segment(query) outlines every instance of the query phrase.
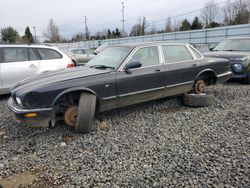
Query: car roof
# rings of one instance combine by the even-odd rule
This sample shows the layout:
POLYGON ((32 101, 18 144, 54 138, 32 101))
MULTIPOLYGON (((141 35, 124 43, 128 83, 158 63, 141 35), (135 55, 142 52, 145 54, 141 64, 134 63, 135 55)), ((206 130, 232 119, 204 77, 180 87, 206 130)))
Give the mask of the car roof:
POLYGON ((150 42, 140 42, 128 43, 116 45, 114 46, 121 46, 134 48, 135 47, 145 46, 156 45, 168 44, 179 45, 187 45, 187 43, 178 42, 170 41, 154 41, 150 42))
POLYGON ((58 49, 57 47, 49 45, 43 44, 0 44, 0 47, 27 47, 42 48, 47 48, 54 49, 58 49))

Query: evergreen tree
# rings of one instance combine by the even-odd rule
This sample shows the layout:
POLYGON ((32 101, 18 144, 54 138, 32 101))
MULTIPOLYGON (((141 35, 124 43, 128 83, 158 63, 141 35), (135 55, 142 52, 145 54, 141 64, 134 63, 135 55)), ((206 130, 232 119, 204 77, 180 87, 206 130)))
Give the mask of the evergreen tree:
POLYGON ((112 34, 110 30, 111 29, 108 29, 107 33, 107 37, 109 40, 112 36, 112 34))
POLYGON ((187 19, 185 19, 181 24, 181 26, 179 30, 182 31, 190 30, 191 29, 191 25, 187 19))
POLYGON ((121 35, 121 34, 118 28, 115 29, 115 35, 114 33, 115 37, 120 37, 121 35))
POLYGON ((16 43, 16 41, 19 36, 17 31, 12 27, 9 27, 1 29, 1 39, 3 43, 16 43))
POLYGON ((29 43, 29 44, 34 43, 34 39, 31 32, 30 31, 29 27, 26 27, 25 32, 25 34, 22 38, 24 42, 29 43))
POLYGON ((203 27, 201 22, 200 22, 198 17, 196 16, 193 21, 191 27, 192 30, 198 29, 202 29, 202 27, 203 27))

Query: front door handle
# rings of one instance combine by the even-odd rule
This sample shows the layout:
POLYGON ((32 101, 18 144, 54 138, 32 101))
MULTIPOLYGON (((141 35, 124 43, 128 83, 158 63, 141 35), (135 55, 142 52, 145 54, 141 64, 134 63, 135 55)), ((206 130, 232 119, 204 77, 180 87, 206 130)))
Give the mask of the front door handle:
POLYGON ((156 69, 155 72, 160 72, 161 70, 160 69, 156 69))
POLYGON ((28 67, 31 68, 35 68, 38 67, 33 64, 32 64, 28 67))
POLYGON ((197 63, 193 63, 193 66, 197 66, 197 63))

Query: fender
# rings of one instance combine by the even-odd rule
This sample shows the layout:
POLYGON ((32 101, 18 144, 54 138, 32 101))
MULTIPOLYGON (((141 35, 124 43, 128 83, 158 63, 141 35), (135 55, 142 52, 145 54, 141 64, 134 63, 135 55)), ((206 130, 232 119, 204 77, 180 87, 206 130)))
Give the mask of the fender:
POLYGON ((214 70, 210 69, 205 69, 200 72, 199 73, 195 78, 195 80, 202 74, 206 72, 212 72, 217 79, 217 75, 216 75, 214 70))
POLYGON ((57 95, 53 101, 51 106, 54 106, 57 100, 63 95, 70 92, 79 91, 86 91, 91 93, 95 95, 97 99, 98 103, 99 102, 99 98, 97 94, 92 90, 88 88, 84 87, 76 87, 74 88, 70 88, 63 91, 59 94, 57 95))

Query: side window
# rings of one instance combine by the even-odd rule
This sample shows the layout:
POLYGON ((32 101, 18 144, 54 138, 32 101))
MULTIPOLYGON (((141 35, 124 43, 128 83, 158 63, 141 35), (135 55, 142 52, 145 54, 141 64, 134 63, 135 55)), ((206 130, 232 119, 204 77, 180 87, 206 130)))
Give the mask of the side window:
POLYGON ((42 60, 57 59, 61 59, 62 57, 62 55, 54 50, 52 49, 39 48, 38 51, 42 59, 42 60))
POLYGON ((192 47, 190 47, 192 51, 198 59, 201 58, 203 57, 197 52, 197 50, 192 47))
POLYGON ((139 61, 142 65, 142 67, 155 65, 159 64, 159 58, 158 49, 155 45, 154 47, 147 47, 141 48, 136 51, 131 58, 128 63, 136 61, 139 61))
POLYGON ((85 49, 85 53, 88 54, 94 54, 94 51, 89 49, 85 49))
POLYGON ((13 62, 28 61, 28 59, 27 48, 23 48, 17 47, 18 48, 12 47, 14 48, 10 48, 6 47, 8 48, 3 48, 4 63, 5 62, 13 62))
POLYGON ((162 46, 164 56, 166 64, 167 63, 169 63, 183 61, 193 60, 193 58, 192 56, 188 50, 185 46, 177 45, 165 45, 167 46, 162 46))
POLYGON ((29 57, 31 61, 38 60, 39 60, 39 58, 37 54, 35 53, 35 49, 30 48, 28 49, 29 55, 29 57))

